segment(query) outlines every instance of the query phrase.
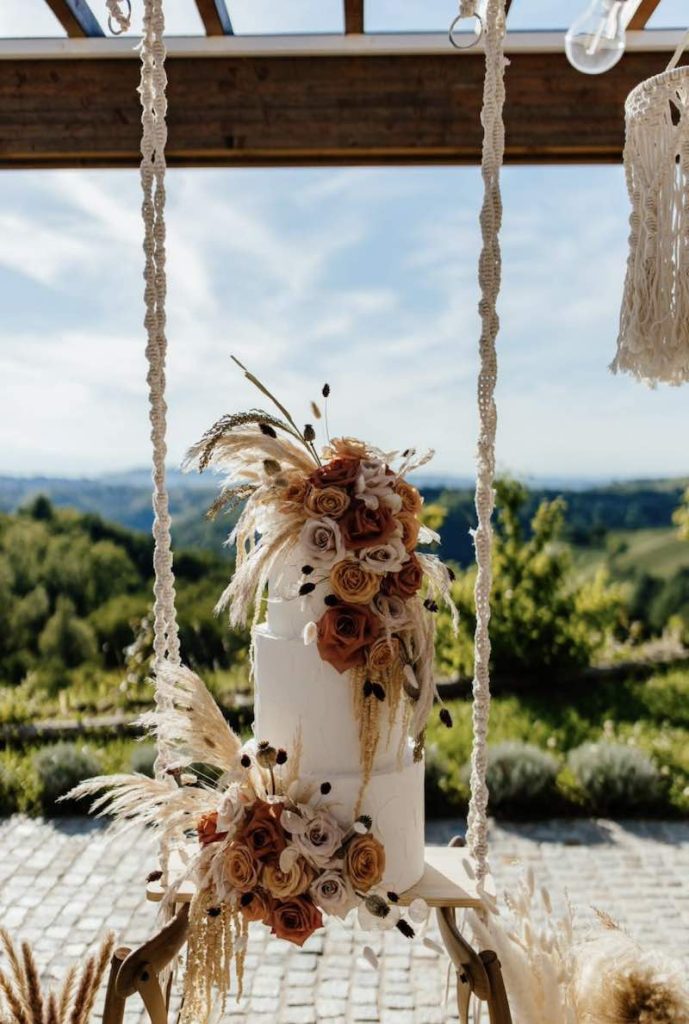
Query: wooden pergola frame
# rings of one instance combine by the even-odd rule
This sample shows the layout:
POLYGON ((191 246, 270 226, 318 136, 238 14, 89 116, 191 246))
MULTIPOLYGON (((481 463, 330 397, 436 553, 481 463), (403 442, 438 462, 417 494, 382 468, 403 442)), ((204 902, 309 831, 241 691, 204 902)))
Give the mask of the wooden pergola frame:
MULTIPOLYGON (((168 159, 172 166, 237 166, 451 164, 479 162, 481 149, 480 104, 484 68, 481 47, 459 53, 450 47, 445 34, 365 34, 363 0, 343 0, 344 34, 244 37, 234 34, 226 0, 195 0, 207 35, 169 40, 168 72, 170 105, 168 159)), ((0 40, 0 168, 133 167, 139 162, 140 113, 136 91, 140 66, 131 39, 106 37, 87 0, 44 0, 62 23, 68 39, 0 40)), ((626 95, 638 82, 662 70, 680 34, 643 28, 660 0, 637 0, 627 39, 627 54, 613 70, 602 76, 581 75, 565 60, 562 32, 507 32, 506 48, 510 61, 506 109, 507 163, 605 162, 621 160, 624 132, 623 106, 626 95)))

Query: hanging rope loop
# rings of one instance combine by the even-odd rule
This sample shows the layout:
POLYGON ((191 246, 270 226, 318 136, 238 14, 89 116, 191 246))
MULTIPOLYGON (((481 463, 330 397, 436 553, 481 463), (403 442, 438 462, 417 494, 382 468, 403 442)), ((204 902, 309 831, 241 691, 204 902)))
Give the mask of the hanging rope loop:
POLYGON ((487 770, 487 740, 490 705, 490 600, 492 585, 492 516, 494 505, 495 448, 497 416, 494 394, 497 377, 497 358, 496 341, 499 329, 497 301, 501 283, 501 252, 499 236, 502 219, 500 172, 503 160, 505 135, 503 118, 505 61, 504 54, 505 0, 488 0, 485 27, 485 76, 481 120, 484 130, 481 171, 484 184, 484 198, 480 216, 482 247, 479 264, 481 334, 479 343, 480 365, 478 384, 479 435, 477 450, 477 474, 475 500, 478 526, 473 534, 477 561, 477 574, 474 591, 476 611, 472 721, 473 731, 470 784, 471 796, 468 815, 467 843, 480 884, 488 873, 487 816, 488 805, 487 770))
POLYGON ((131 26, 132 9, 131 0, 106 0, 106 8, 108 12, 108 28, 112 35, 120 35, 128 31, 131 26))
POLYGON ((448 32, 448 38, 453 47, 458 50, 465 50, 473 48, 482 38, 484 29, 483 21, 478 11, 477 0, 460 0, 458 13, 450 25, 448 32), (474 36, 468 35, 469 42, 462 42, 464 34, 459 32, 459 27, 462 22, 469 19, 475 19, 474 36))

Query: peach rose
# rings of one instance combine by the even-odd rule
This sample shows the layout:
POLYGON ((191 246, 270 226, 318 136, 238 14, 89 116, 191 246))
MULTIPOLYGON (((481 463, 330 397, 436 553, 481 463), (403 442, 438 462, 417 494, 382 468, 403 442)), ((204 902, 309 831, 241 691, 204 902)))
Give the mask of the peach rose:
POLYGON ((369 449, 365 443, 357 439, 349 437, 337 438, 330 441, 324 452, 328 459, 332 459, 337 457, 348 458, 354 458, 360 460, 369 457, 369 449))
POLYGON ((272 934, 300 946, 319 928, 323 925, 322 915, 308 896, 302 895, 283 902, 277 900, 273 906, 270 921, 272 934))
POLYGON ((368 507, 363 501, 356 499, 340 521, 340 527, 346 548, 357 550, 385 544, 392 536, 397 528, 397 523, 390 509, 383 504, 375 508, 368 507))
POLYGON ((380 577, 367 570, 357 559, 345 559, 335 564, 330 573, 330 584, 333 591, 341 600, 354 604, 369 604, 379 590, 381 581, 380 577))
POLYGON ((314 471, 309 478, 312 485, 317 488, 336 487, 347 487, 353 485, 357 479, 359 467, 359 459, 351 457, 336 457, 314 471))
POLYGON ((251 849, 242 843, 232 842, 227 849, 224 855, 223 866, 223 873, 224 879, 229 887, 240 892, 247 892, 253 890, 258 882, 258 865, 251 849))
POLYGON ((394 488, 395 492, 401 497, 403 510, 412 515, 419 515, 423 504, 423 499, 417 489, 401 478, 396 481, 394 488))
POLYGON ((397 515, 397 520, 402 528, 402 542, 405 548, 408 552, 412 552, 417 545, 421 524, 419 520, 415 515, 404 512, 397 515))
POLYGON ((239 909, 242 915, 247 922, 260 922, 268 924, 270 920, 272 909, 272 900, 268 894, 258 889, 253 891, 244 893, 239 902, 239 909))
POLYGON ((369 669, 372 674, 376 675, 401 662, 401 648, 400 641, 394 637, 385 637, 376 641, 371 647, 368 652, 367 664, 369 669))
POLYGON ((271 804, 258 799, 249 810, 247 820, 239 832, 237 838, 248 847, 255 859, 261 861, 278 856, 287 845, 285 835, 280 822, 283 807, 282 803, 271 804))
POLYGON ((227 832, 218 831, 218 816, 217 812, 209 812, 203 816, 197 823, 196 827, 198 839, 202 846, 221 841, 227 836, 227 832))
POLYGON ((308 514, 316 518, 327 517, 334 519, 339 519, 350 505, 350 498, 346 491, 338 487, 331 486, 322 488, 311 486, 306 493, 304 505, 308 514))
POLYGON ((380 622, 366 606, 344 604, 327 609, 319 621, 317 645, 321 658, 332 665, 338 672, 343 673, 351 668, 366 664, 366 650, 376 637, 380 630, 380 622))
POLYGON ((365 892, 381 882, 385 868, 385 852, 381 843, 369 833, 365 835, 358 835, 348 843, 345 855, 345 874, 355 891, 365 892))
POLYGON ((413 596, 420 589, 423 579, 423 571, 421 565, 416 556, 412 554, 409 559, 398 573, 390 574, 385 577, 381 588, 385 594, 397 596, 407 599, 413 596))
POLYGON ((300 509, 304 504, 308 488, 308 479, 300 474, 294 474, 288 477, 282 495, 282 501, 287 504, 296 506, 300 509))
POLYGON ((292 865, 289 871, 282 871, 278 864, 267 864, 263 870, 262 883, 271 895, 279 899, 286 899, 290 897, 302 895, 309 889, 315 873, 309 864, 300 857, 292 865))

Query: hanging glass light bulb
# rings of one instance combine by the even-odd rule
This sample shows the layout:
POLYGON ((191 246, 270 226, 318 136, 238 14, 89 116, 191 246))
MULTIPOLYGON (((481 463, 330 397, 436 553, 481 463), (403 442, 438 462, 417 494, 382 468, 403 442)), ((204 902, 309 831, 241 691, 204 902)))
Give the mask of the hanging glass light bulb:
POLYGON ((587 8, 573 23, 565 35, 565 49, 568 60, 579 71, 588 74, 599 74, 610 70, 621 58, 624 52, 626 21, 624 17, 624 9, 629 0, 592 0, 587 8))

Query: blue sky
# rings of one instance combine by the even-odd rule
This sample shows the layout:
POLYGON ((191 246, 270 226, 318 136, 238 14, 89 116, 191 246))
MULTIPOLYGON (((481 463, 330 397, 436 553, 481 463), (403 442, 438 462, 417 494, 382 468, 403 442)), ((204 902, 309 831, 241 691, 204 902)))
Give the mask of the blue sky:
MULTIPOLYGON (((325 379, 332 385, 331 428, 389 446, 434 446, 438 473, 472 473, 476 431, 478 212, 481 194, 478 168, 172 171, 169 180, 169 340, 170 457, 173 464, 217 415, 255 403, 255 396, 230 363, 234 351, 280 393, 300 418, 325 379)), ((88 474, 138 467, 147 460, 148 433, 144 377, 138 176, 135 172, 4 172, 0 201, 0 295, 4 314, 1 339, 0 473, 88 474)), ((622 169, 607 167, 507 168, 504 173, 504 286, 501 311, 498 461, 501 469, 524 475, 616 477, 686 473, 687 398, 683 389, 649 390, 630 380, 609 375, 625 266, 628 209, 622 169)))

